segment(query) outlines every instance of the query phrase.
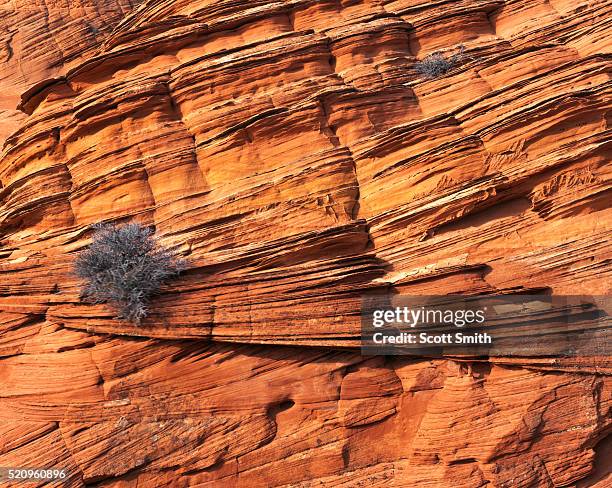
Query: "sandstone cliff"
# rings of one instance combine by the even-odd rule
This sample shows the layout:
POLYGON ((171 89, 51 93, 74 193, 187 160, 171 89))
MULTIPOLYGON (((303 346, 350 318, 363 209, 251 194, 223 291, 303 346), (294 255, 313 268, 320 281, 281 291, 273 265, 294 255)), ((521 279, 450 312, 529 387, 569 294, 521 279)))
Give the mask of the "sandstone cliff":
POLYGON ((466 0, 427 2, 419 0, 301 0, 279 1, 131 0, 52 1, 0 3, 1 139, 6 138, 0 158, 0 466, 67 467, 70 479, 48 486, 153 487, 383 486, 412 487, 610 487, 611 358, 492 358, 478 361, 361 357, 358 347, 361 296, 371 290, 386 289, 408 294, 487 293, 545 289, 554 293, 610 293, 610 66, 612 5, 606 0, 466 0), (190 259, 190 269, 155 301, 150 316, 140 328, 115 319, 108 306, 82 304, 71 263, 88 242, 92 222, 128 220, 154 225, 163 242, 190 259), (419 74, 414 63, 433 52, 455 53, 465 47, 459 67, 432 80, 419 74))

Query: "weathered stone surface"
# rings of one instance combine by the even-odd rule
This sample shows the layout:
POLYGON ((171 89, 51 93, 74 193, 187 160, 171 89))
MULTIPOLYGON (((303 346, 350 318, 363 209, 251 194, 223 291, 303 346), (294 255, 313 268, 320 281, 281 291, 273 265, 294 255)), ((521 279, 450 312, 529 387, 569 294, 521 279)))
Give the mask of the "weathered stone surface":
POLYGON ((0 53, 0 140, 6 139, 0 158, 0 466, 66 467, 70 480, 54 486, 149 487, 237 486, 600 487, 610 486, 611 357, 571 358, 494 357, 476 360, 361 357, 358 347, 361 298, 380 289, 409 294, 490 293, 542 289, 561 294, 609 294, 611 286, 610 202, 610 3, 604 0, 329 1, 295 0, 286 2, 171 0, 135 1, 0 3, 0 39, 6 46, 0 53), (191 268, 157 298, 141 328, 118 320, 107 306, 82 304, 72 268, 73 257, 88 244, 90 223, 133 219, 154 226, 162 241, 189 259, 191 268), (464 46, 461 64, 439 79, 425 79, 413 68, 416 61, 437 50, 455 54, 464 46))
MULTIPOLYGON (((25 90, 48 78, 64 74, 70 67, 79 63, 107 37, 115 25, 141 2, 138 0, 1 0, 0 5, 0 64, 2 68, 0 75, 0 84, 2 88, 0 95, 0 110, 14 108, 25 90)), ((1 141, 4 133, 0 132, 1 141)))

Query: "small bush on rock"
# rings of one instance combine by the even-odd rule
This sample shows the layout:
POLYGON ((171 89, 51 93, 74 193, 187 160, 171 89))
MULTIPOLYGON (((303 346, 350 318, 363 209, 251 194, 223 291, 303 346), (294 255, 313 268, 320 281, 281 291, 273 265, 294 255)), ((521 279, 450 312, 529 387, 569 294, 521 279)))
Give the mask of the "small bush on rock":
POLYGON ((92 243, 87 250, 80 253, 75 263, 76 275, 83 280, 82 297, 93 303, 110 303, 118 312, 119 317, 138 324, 148 314, 147 305, 148 300, 159 291, 160 287, 171 278, 177 276, 185 267, 185 262, 160 245, 154 237, 152 230, 135 223, 120 226, 101 224, 95 225, 92 243))
POLYGON ((441 52, 434 52, 415 64, 416 71, 429 78, 435 78, 444 75, 458 64, 464 58, 464 47, 460 46, 459 52, 446 59, 441 52))

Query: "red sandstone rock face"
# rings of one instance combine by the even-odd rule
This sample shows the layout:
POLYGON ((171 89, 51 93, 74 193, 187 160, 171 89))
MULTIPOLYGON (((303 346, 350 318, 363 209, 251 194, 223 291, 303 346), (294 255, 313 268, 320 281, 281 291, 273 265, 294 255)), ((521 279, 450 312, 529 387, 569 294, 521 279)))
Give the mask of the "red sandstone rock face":
POLYGON ((606 294, 610 292, 610 3, 605 1, 526 0, 456 1, 148 1, 128 14, 136 2, 97 1, 42 7, 31 15, 14 4, 0 5, 0 33, 12 54, 2 61, 4 144, 0 165, 0 466, 66 467, 71 477, 55 486, 148 487, 278 486, 517 487, 610 487, 611 358, 491 358, 486 361, 361 357, 358 347, 360 298, 369 290, 389 289, 406 294, 490 293, 547 288, 556 293, 606 294), (154 302, 150 316, 140 328, 115 319, 109 307, 82 304, 71 268, 76 253, 88 244, 91 222, 133 219, 155 226, 160 238, 189 258, 192 267, 154 302), (466 47, 462 65, 439 79, 424 79, 414 68, 415 62, 433 51, 455 52, 466 47))
POLYGON ((0 109, 14 108, 22 92, 39 82, 49 78, 64 74, 69 67, 78 64, 108 36, 114 25, 124 17, 141 2, 134 0, 0 0, 0 65, 2 69, 0 76, 0 85, 2 89, 0 96, 0 109))

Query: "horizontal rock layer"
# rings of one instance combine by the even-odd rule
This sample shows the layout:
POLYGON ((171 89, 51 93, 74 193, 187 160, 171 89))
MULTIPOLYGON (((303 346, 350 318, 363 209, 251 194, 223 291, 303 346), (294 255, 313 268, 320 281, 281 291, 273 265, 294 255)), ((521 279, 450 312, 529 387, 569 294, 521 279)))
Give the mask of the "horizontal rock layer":
POLYGON ((12 4, 0 5, 0 34, 10 55, 3 60, 0 138, 5 138, 0 171, 0 466, 66 467, 71 476, 63 486, 444 486, 607 486, 610 482, 610 358, 495 357, 476 360, 361 357, 358 351, 362 297, 382 291, 421 295, 511 293, 537 290, 560 294, 604 295, 610 293, 610 14, 609 1, 526 0, 209 2, 201 0, 97 1, 38 6, 30 16, 12 4), (119 321, 108 306, 82 304, 72 266, 75 255, 90 242, 92 222, 130 220, 154 225, 159 239, 189 260, 189 269, 159 295, 142 327, 119 321), (438 79, 425 78, 414 65, 435 51, 461 55, 459 65, 438 79))
MULTIPOLYGON (((78 64, 109 35, 115 25, 139 4, 141 0, 1 0, 0 5, 0 64, 2 68, 0 75, 0 84, 2 88, 0 95, 0 111, 15 108, 23 91, 48 78, 64 74, 70 67, 78 64)), ((0 131, 0 141, 4 140, 5 133, 3 127, 0 131)))

